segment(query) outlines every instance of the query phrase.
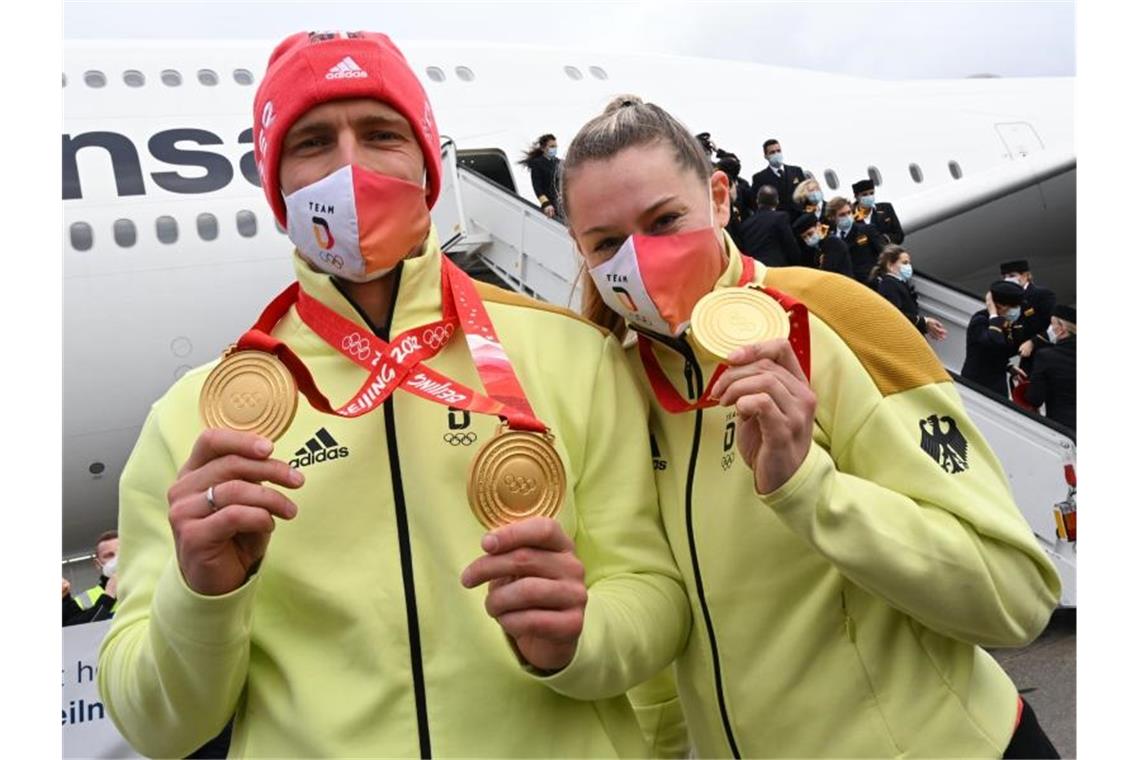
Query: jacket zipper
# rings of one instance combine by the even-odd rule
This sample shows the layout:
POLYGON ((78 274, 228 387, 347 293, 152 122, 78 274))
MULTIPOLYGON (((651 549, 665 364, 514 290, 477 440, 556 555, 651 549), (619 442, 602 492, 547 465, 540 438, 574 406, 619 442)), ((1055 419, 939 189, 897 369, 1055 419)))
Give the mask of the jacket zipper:
MULTIPOLYGON (((694 532, 692 509, 692 500, 697 459, 699 453, 703 416, 703 409, 696 409, 693 439, 686 481, 685 502, 686 528, 694 579, 704 621, 709 638, 713 664, 717 700, 725 735, 733 757, 737 759, 741 757, 727 712, 718 648, 710 611, 704 592, 694 532)), ((692 350, 684 340, 671 341, 686 358, 685 371, 690 399, 698 398, 703 391, 703 377, 692 350), (694 388, 694 373, 696 380, 694 388)))
MULTIPOLYGON (((422 758, 432 758, 430 734, 427 716, 426 695, 412 558, 405 496, 403 487, 396 433, 394 411, 394 393, 384 403, 384 422, 389 464, 395 508, 402 580, 403 584, 420 752, 422 758)), ((390 329, 394 315, 402 271, 402 265, 396 271, 387 321, 379 330, 361 310, 357 309, 374 333, 386 342, 390 339, 390 329)), ((349 297, 348 301, 357 307, 349 297)))

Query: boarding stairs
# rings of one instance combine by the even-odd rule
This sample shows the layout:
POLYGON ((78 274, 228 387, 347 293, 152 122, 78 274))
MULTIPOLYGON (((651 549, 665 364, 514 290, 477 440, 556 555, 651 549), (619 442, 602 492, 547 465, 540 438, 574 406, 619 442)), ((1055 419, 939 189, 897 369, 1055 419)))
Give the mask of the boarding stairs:
MULTIPOLYGON (((1016 502, 1042 547, 1059 569, 1063 585, 1061 606, 1076 607, 1076 542, 1059 536, 1055 506, 1063 502, 1075 504, 1075 443, 1072 431, 1026 411, 957 375, 965 357, 966 329, 971 315, 983 306, 982 298, 917 273, 914 278, 922 313, 939 319, 949 332, 945 341, 930 343, 953 378, 968 413, 1004 465, 1016 502)), ((442 149, 444 174, 440 197, 433 210, 433 219, 445 252, 472 275, 504 283, 510 288, 557 305, 577 309, 580 296, 580 260, 564 225, 545 216, 536 204, 458 163, 455 143, 446 139, 442 149)), ((916 224, 907 226, 908 233, 946 218, 927 208, 915 214, 916 224)), ((995 192, 992 177, 986 191, 995 192)), ((916 444, 920 435, 916 420, 916 444)))

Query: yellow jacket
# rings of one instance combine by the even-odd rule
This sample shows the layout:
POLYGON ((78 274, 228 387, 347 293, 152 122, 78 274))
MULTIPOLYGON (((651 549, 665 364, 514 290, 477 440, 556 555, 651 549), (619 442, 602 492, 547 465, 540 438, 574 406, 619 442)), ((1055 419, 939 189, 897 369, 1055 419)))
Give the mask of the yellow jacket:
MULTIPOLYGON (((1001 757, 1014 730, 1018 695, 1010 679, 980 646, 1021 646, 1033 640, 1046 624, 1061 592, 1058 577, 1012 500, 1002 467, 965 412, 953 383, 926 342, 896 309, 874 292, 849 278, 799 267, 767 269, 757 262, 755 280, 804 302, 811 314, 811 385, 818 399, 812 448, 797 472, 773 494, 756 495, 752 472, 736 451, 734 410, 720 406, 675 416, 651 404, 652 445, 664 524, 688 590, 694 622, 688 646, 676 662, 675 677, 693 745, 698 757, 1001 757)), ((667 676, 635 693, 647 734, 661 753, 678 740, 667 676)), ((655 350, 678 392, 692 399, 700 395, 716 364, 658 346, 655 350)), ((731 261, 716 287, 734 286, 741 274, 741 255, 726 235, 731 261)), ((626 351, 648 398, 655 399, 634 347, 626 351)))
MULTIPOLYGON (((480 555, 481 527, 466 504, 467 467, 478 448, 494 434, 499 420, 454 411, 398 390, 382 409, 353 420, 313 411, 303 399, 291 427, 277 442, 275 456, 300 465, 307 483, 290 495, 300 510, 295 520, 278 523, 260 569, 247 584, 226 596, 202 597, 186 587, 174 556, 166 495, 199 432, 198 395, 209 366, 189 372, 154 405, 122 477, 120 495, 121 605, 101 652, 98 680, 111 717, 128 741, 144 754, 182 757, 212 737, 237 713, 230 756, 377 757, 417 756, 640 756, 647 752, 625 691, 667 665, 683 646, 691 616, 660 524, 650 463, 645 408, 614 339, 569 313, 481 284, 479 291, 536 414, 552 428, 570 485, 558 519, 575 544, 590 588, 583 631, 574 660, 555 676, 540 678, 521 666, 499 626, 484 610, 485 589, 465 590, 458 581, 463 567, 480 555)), ((363 372, 315 336, 292 310, 274 332, 302 358, 329 399, 341 404, 363 381, 363 372)), ((440 251, 434 231, 424 254, 401 264, 391 334, 440 317, 440 251)), ((296 259, 297 276, 306 291, 366 330, 364 321, 328 278, 296 259)), ((461 335, 427 364, 470 387, 482 388, 461 335)))

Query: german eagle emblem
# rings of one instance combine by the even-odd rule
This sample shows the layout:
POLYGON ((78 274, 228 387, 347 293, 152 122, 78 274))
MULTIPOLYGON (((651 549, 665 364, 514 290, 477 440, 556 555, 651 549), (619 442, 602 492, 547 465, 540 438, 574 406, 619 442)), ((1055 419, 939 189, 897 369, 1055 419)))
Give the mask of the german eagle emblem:
POLYGON ((968 443, 965 437, 960 431, 954 419, 947 416, 939 417, 934 414, 920 421, 921 437, 921 448, 947 472, 952 474, 964 471, 968 468, 967 459, 968 443))

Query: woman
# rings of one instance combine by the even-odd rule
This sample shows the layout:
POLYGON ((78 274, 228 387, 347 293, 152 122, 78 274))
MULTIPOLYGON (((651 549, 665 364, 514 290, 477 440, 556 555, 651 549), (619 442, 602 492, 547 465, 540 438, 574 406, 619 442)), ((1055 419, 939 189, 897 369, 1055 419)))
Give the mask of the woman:
MULTIPOLYGON (((750 269, 722 228, 730 215, 727 177, 711 170, 686 128, 658 107, 626 95, 580 129, 564 159, 562 190, 571 233, 589 269, 582 307, 592 321, 628 336, 626 355, 651 403, 651 429, 663 522, 686 583, 695 621, 687 646, 676 662, 677 685, 696 756, 1038 756, 1056 756, 1010 679, 980 646, 1023 646, 1046 625, 1060 592, 1058 576, 1013 503, 1000 465, 964 411, 951 380, 927 345, 889 304, 848 278, 802 268, 750 269), (792 311, 793 339, 775 339, 734 351, 723 374, 685 331, 697 297, 744 281, 774 289, 792 311)), ((660 705, 643 704, 646 732, 668 706, 659 691, 660 705)))
POLYGON ((797 186, 793 194, 793 201, 801 213, 814 214, 820 223, 827 223, 824 214, 825 206, 823 193, 818 181, 813 178, 807 178, 797 186))
POLYGON ((937 319, 924 317, 919 314, 916 300, 909 286, 913 271, 909 254, 901 245, 889 244, 883 250, 875 266, 871 271, 867 281, 888 301, 901 311, 906 318, 924 335, 928 335, 938 342, 942 340, 948 335, 943 325, 937 319))
POLYGON ((557 140, 553 134, 543 134, 528 149, 519 164, 527 167, 530 172, 533 189, 543 213, 550 218, 562 218, 558 203, 556 180, 559 161, 557 157, 557 140))

